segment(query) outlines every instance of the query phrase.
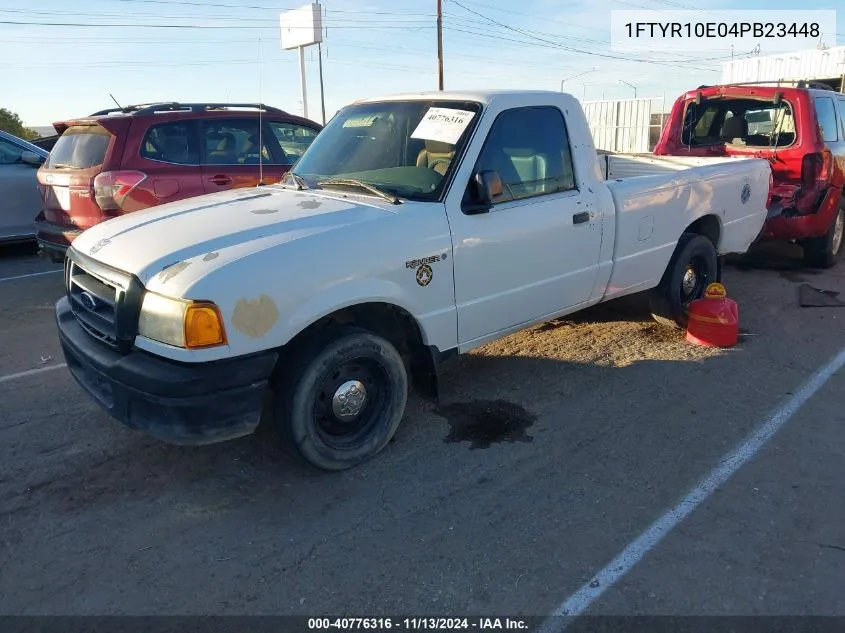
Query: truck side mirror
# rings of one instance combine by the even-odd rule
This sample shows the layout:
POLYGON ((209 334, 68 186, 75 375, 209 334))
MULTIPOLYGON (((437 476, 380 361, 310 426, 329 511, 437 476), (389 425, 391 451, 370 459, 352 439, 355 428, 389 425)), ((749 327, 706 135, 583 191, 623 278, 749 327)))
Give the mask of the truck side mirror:
POLYGON ((462 207, 463 212, 470 215, 489 212, 495 199, 503 194, 504 190, 504 186, 500 176, 496 170, 483 170, 475 174, 471 181, 471 185, 468 189, 469 199, 465 201, 462 207))
POLYGON ((497 172, 493 170, 486 170, 478 172, 474 175, 471 182, 472 186, 468 188, 469 199, 462 205, 463 212, 470 215, 489 212, 495 199, 503 194, 504 188, 501 178, 497 172))
POLYGON ((478 202, 485 204, 492 204, 495 199, 503 194, 504 188, 500 175, 495 170, 487 170, 479 172, 475 176, 475 180, 478 193, 478 202))

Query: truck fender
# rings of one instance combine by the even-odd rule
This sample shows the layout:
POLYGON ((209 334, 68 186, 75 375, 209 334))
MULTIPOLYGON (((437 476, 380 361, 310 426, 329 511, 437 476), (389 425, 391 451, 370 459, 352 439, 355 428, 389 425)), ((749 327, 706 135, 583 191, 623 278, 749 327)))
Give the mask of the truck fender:
POLYGON ((382 280, 361 280, 333 287, 309 299, 287 322, 291 333, 288 344, 304 337, 337 316, 343 324, 354 324, 385 338, 393 343, 406 360, 414 388, 422 397, 437 402, 439 395, 439 379, 438 368, 441 362, 450 357, 451 351, 443 353, 434 345, 429 345, 429 336, 402 296, 402 289, 398 285, 382 280))
MULTIPOLYGON (((342 310, 361 304, 385 304, 395 306, 411 315, 415 314, 405 297, 405 293, 399 285, 382 279, 357 279, 359 280, 343 281, 322 290, 300 304, 287 321, 288 340, 292 339, 322 319, 342 310)), ((417 322, 424 344, 427 344, 428 338, 422 326, 417 322)))

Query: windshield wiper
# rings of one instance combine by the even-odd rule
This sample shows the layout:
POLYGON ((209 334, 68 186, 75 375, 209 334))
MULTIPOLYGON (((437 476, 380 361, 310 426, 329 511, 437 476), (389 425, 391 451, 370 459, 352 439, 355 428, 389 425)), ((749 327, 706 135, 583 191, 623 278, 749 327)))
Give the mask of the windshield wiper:
POLYGON ((357 187, 363 189, 396 205, 401 204, 401 200, 393 194, 362 181, 354 179, 349 179, 339 178, 337 179, 326 179, 318 181, 319 186, 329 185, 348 186, 357 187))
POLYGON ((287 171, 284 177, 280 184, 285 184, 284 179, 290 177, 294 182, 296 190, 301 191, 309 188, 305 180, 300 176, 291 171, 287 171))

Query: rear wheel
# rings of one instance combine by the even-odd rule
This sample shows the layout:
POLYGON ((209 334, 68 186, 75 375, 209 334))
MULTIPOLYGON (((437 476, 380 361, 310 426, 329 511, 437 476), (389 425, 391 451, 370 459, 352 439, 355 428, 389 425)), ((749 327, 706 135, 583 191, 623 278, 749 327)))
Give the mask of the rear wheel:
POLYGON ((650 294, 650 308, 654 319, 663 325, 675 328, 685 328, 687 324, 689 302, 702 297, 707 286, 718 279, 718 262, 716 250, 712 242, 704 236, 693 234, 683 234, 679 242, 660 283, 650 294))
POLYGON ((845 199, 844 197, 827 233, 821 237, 805 239, 802 244, 804 251, 804 261, 807 266, 815 268, 829 268, 834 266, 842 250, 845 233, 845 199))
POLYGON ((407 400, 408 380, 405 365, 397 350, 385 339, 359 328, 343 327, 321 334, 302 346, 289 370, 279 377, 277 386, 276 419, 280 421, 283 432, 306 461, 318 468, 335 471, 352 467, 372 458, 387 445, 401 422, 407 400))

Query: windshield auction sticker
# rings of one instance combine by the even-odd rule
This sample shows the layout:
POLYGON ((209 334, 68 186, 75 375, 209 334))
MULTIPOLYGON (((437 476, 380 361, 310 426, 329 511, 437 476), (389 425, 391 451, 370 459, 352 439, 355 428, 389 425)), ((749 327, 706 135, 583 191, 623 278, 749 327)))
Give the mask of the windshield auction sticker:
POLYGON ((474 112, 449 108, 430 107, 410 137, 414 138, 442 142, 454 145, 458 140, 471 121, 474 116, 474 112))

